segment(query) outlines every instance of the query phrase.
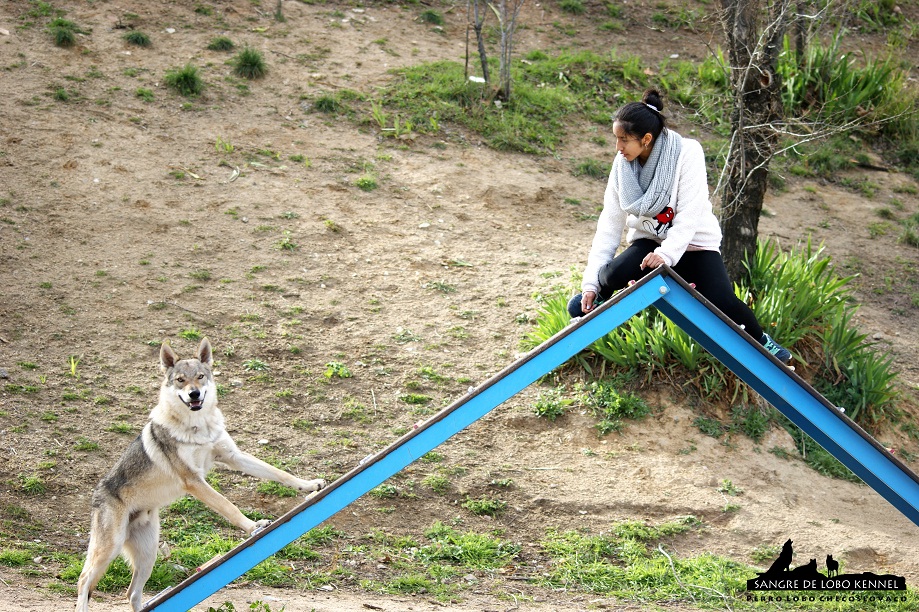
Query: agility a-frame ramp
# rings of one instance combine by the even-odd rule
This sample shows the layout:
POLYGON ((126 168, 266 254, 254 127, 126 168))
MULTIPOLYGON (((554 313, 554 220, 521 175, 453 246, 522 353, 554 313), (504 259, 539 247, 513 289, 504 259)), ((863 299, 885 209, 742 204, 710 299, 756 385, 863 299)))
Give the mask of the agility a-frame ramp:
POLYGON ((643 309, 653 306, 672 320, 739 377, 916 524, 919 525, 919 478, 866 432, 723 315, 672 270, 665 265, 560 332, 386 448, 360 462, 358 466, 214 562, 148 601, 142 611, 186 611, 373 489, 599 339, 643 309))

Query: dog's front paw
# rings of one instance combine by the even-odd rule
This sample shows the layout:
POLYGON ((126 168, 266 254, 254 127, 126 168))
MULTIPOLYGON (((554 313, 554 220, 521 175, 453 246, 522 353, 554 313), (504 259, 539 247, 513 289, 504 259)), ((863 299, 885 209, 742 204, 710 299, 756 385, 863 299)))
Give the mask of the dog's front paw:
POLYGON ((250 537, 255 535, 262 531, 271 524, 271 521, 267 519, 261 519, 263 520, 256 521, 252 529, 248 534, 250 537))
POLYGON ((301 491, 309 492, 313 492, 321 490, 327 486, 327 482, 323 479, 315 479, 308 481, 304 481, 302 485, 299 487, 301 491))

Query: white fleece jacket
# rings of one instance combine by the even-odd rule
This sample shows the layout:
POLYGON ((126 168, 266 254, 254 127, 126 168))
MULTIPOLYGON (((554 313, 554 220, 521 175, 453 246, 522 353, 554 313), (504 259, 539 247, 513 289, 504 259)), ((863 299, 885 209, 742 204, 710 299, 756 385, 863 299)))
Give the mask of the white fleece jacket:
MULTIPOLYGON (((649 238, 661 244, 653 251, 658 254, 671 266, 676 265, 686 250, 704 250, 719 251, 722 237, 720 226, 709 199, 706 168, 703 149, 698 141, 682 137, 682 146, 676 169, 669 205, 673 212, 671 223, 651 217, 640 217, 626 213, 621 207, 618 194, 609 180, 604 196, 604 206, 599 218, 596 232, 583 276, 582 291, 599 292, 599 273, 601 268, 613 259, 620 244, 624 227, 629 227, 625 242, 629 244, 638 239, 649 238)), ((671 131, 672 136, 681 136, 671 131)))

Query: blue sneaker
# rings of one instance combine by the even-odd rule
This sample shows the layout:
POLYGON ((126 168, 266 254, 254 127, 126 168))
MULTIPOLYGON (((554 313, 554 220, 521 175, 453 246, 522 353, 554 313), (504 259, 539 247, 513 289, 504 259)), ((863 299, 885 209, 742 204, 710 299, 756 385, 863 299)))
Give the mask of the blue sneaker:
POLYGON ((782 363, 787 364, 791 361, 792 355, 790 351, 777 343, 768 334, 764 333, 761 340, 764 347, 767 351, 781 361, 782 363))

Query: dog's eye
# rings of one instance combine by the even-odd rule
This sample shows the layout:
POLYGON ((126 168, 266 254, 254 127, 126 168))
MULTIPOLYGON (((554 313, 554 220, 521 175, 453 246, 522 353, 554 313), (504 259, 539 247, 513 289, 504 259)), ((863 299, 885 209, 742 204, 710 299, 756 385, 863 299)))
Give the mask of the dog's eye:
POLYGON ((185 378, 183 377, 178 377, 174 380, 179 383, 181 384, 185 382, 185 378))
POLYGON ((198 380, 204 380, 205 378, 206 377, 202 374, 199 374, 198 376, 198 380))

